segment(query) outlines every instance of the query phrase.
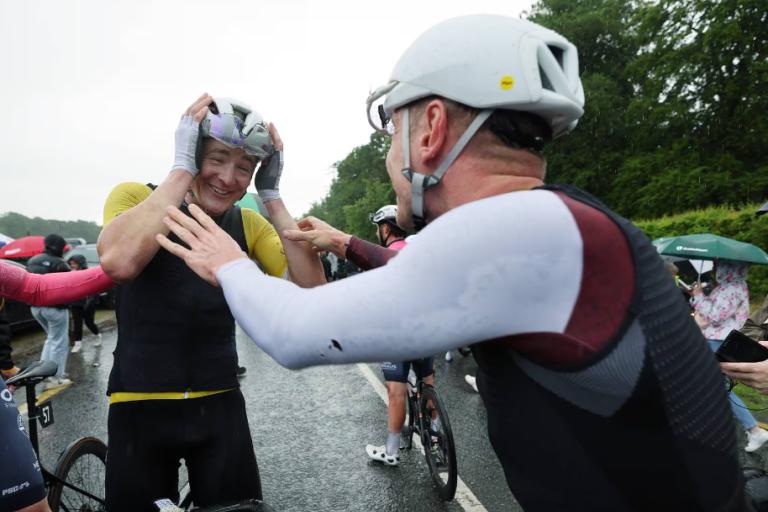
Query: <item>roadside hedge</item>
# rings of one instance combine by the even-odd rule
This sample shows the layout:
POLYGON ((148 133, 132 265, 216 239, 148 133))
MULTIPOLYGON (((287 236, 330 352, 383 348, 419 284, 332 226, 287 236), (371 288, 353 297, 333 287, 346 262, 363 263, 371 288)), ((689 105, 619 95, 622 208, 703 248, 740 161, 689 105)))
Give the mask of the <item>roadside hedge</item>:
MULTIPOLYGON (((756 216, 755 212, 761 204, 746 204, 738 208, 719 206, 698 210, 694 210, 670 216, 647 220, 640 220, 634 221, 652 240, 663 236, 676 236, 689 234, 710 233, 753 244, 768 251, 768 215, 756 216)), ((752 305, 758 305, 768 293, 768 266, 754 265, 749 268, 748 279, 752 305)))

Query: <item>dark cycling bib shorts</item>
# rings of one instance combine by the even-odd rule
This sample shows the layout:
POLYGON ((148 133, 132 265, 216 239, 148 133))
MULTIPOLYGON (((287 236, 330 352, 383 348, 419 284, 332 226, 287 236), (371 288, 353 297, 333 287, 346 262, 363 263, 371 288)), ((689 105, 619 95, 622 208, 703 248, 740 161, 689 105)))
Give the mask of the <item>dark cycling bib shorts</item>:
POLYGON ((39 463, 31 445, 24 423, 11 393, 5 386, 5 381, 0 377, 0 511, 7 511, 17 510, 31 505, 44 499, 46 494, 39 463))
POLYGON ((411 364, 418 379, 423 379, 434 374, 434 358, 430 357, 412 361, 400 362, 381 362, 381 368, 385 381, 394 382, 406 383, 411 364))

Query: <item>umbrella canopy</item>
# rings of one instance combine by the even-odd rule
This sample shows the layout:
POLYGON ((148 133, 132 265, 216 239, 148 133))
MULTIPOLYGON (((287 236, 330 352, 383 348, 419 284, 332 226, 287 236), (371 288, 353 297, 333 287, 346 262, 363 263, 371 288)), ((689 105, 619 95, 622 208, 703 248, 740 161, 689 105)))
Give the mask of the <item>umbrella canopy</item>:
POLYGON ((705 260, 724 259, 749 263, 768 265, 768 254, 755 245, 711 234, 695 234, 673 237, 664 237, 653 242, 660 254, 670 256, 676 256, 690 259, 705 260))
POLYGON ((19 258, 28 258, 43 252, 44 250, 44 236, 26 236, 13 241, 5 245, 0 251, 0 258, 16 259, 19 258))
MULTIPOLYGON (((7 259, 22 259, 31 257, 44 252, 44 236, 26 236, 13 241, 0 248, 0 258, 7 259)), ((66 245, 65 251, 69 249, 70 245, 66 245)))

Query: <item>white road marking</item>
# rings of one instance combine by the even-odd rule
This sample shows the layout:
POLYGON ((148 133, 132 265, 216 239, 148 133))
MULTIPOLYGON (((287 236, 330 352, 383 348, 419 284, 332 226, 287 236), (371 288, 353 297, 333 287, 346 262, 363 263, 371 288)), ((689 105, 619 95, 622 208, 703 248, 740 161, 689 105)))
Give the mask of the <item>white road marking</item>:
MULTIPOLYGON (((455 501, 461 506, 463 510, 470 512, 487 512, 487 510, 460 477, 457 478, 457 488, 455 497, 455 501)), ((374 373, 366 364, 358 363, 357 367, 385 404, 388 404, 388 396, 386 388, 382 382, 376 377, 374 373)), ((413 439, 413 443, 424 455, 424 449, 418 437, 414 435, 413 439)))

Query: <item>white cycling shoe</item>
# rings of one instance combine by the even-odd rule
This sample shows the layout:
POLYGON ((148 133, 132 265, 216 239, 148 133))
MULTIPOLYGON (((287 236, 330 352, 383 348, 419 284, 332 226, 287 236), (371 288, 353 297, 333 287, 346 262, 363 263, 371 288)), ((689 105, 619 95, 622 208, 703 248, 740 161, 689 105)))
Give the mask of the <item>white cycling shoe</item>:
POLYGON ((381 462, 389 466, 395 466, 399 465, 400 459, 399 455, 392 456, 386 455, 386 446, 381 446, 367 445, 365 448, 366 452, 371 459, 377 461, 381 462))

